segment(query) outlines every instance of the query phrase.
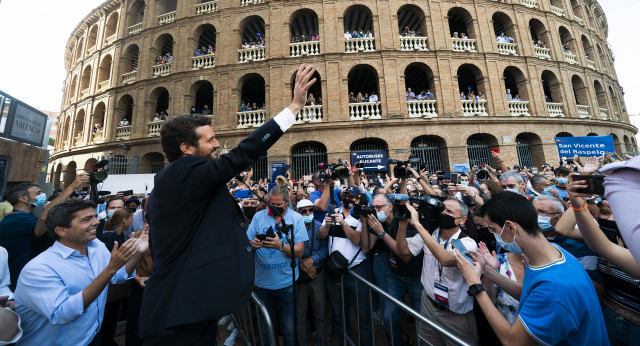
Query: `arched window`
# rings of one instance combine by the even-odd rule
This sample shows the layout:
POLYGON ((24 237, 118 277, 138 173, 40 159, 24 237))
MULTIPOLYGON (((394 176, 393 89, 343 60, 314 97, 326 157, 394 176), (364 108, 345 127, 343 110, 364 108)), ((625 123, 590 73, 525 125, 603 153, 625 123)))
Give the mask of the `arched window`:
POLYGON ((109 17, 106 24, 105 31, 105 37, 104 39, 106 44, 109 44, 115 41, 117 34, 117 29, 119 16, 117 12, 113 12, 109 17))
POLYGON ((596 97, 599 109, 598 113, 601 117, 603 119, 608 119, 609 117, 609 112, 606 93, 600 82, 596 80, 595 82, 594 80, 594 88, 596 93, 596 97))
POLYGON ((589 97, 589 93, 587 88, 582 79, 577 75, 572 76, 572 87, 576 104, 578 109, 578 115, 581 117, 591 117, 590 112, 588 104, 589 97))
POLYGON ((469 160, 470 166, 485 164, 490 165, 491 163, 491 158, 490 149, 488 144, 486 140, 482 137, 477 135, 470 136, 467 141, 467 149, 469 160))
MULTIPOLYGON (((320 74, 316 70, 311 78, 312 79, 317 79, 314 85, 310 87, 307 96, 307 101, 304 108, 296 115, 296 123, 320 122, 323 120, 322 101, 323 103, 322 86, 322 82, 320 74)), ((297 70, 292 74, 290 82, 291 95, 293 98, 297 70)))
POLYGON ((144 174, 144 173, 151 174, 155 174, 164 168, 164 157, 161 153, 155 152, 151 152, 153 153, 148 153, 143 156, 140 160, 139 169, 139 173, 144 174))
POLYGON ((107 55, 107 56, 103 58, 98 71, 98 91, 102 91, 106 90, 109 86, 110 78, 111 77, 112 59, 111 55, 107 55))
POLYGON ((535 53, 538 58, 544 59, 551 60, 550 49, 551 42, 550 40, 549 33, 544 25, 540 20, 536 19, 531 19, 529 22, 529 26, 531 37, 534 47, 535 53))
POLYGON ((427 136, 422 136, 414 139, 411 143, 411 153, 410 157, 419 158, 420 160, 420 168, 424 168, 430 173, 434 173, 443 170, 443 166, 440 153, 441 149, 440 145, 433 139, 427 136))
POLYGON ((327 157, 326 148, 323 144, 316 142, 307 142, 296 145, 292 151, 292 179, 298 179, 305 175, 311 174, 317 171, 317 167, 319 163, 327 163, 327 157))
POLYGON ((435 101, 437 97, 435 88, 433 72, 429 66, 419 62, 410 64, 405 70, 404 74, 406 93, 406 97, 408 105, 409 117, 423 117, 428 118, 437 116, 436 105, 435 101))
POLYGON ((502 12, 496 12, 492 17, 494 32, 498 46, 498 53, 505 55, 517 55, 516 42, 516 29, 510 17, 506 14, 502 12))
POLYGON ((89 92, 90 84, 91 80, 92 68, 91 66, 87 66, 84 70, 82 76, 80 90, 81 90, 80 97, 83 98, 87 96, 88 96, 89 92))
POLYGON ((265 80, 260 74, 250 74, 245 76, 241 80, 241 94, 240 103, 238 111, 240 112, 261 110, 266 107, 265 103, 266 97, 265 80))
POLYGON ((519 163, 520 167, 526 167, 530 168, 534 165, 533 163, 533 159, 529 141, 525 136, 519 135, 516 138, 516 147, 518 155, 519 163))
POLYGON ((96 51, 97 47, 97 45, 98 25, 96 23, 91 29, 88 36, 87 43, 87 54, 91 54, 96 51))
POLYGON ((476 43, 475 31, 473 21, 474 21, 470 13, 465 9, 461 7, 454 7, 448 11, 448 20, 450 35, 452 42, 453 51, 462 52, 475 52, 476 50, 475 41, 476 43))
POLYGON ((410 51, 416 50, 421 51, 428 51, 427 29, 424 11, 419 7, 415 5, 404 5, 397 11, 398 27, 401 45, 401 50, 410 51))
POLYGON ((124 53, 122 58, 123 74, 125 74, 133 72, 137 72, 139 55, 139 47, 134 44, 127 47, 124 53))
POLYGON ((294 57, 295 56, 318 55, 320 52, 319 37, 318 17, 316 13, 309 9, 301 9, 293 13, 290 18, 290 56, 294 57))
POLYGON ((381 116, 380 101, 378 92, 379 88, 377 71, 371 66, 362 64, 363 65, 357 65, 351 69, 348 75, 348 84, 351 120, 361 120, 370 118, 378 120, 381 116))
POLYGON ((344 19, 343 23, 345 44, 345 52, 350 53, 354 53, 366 51, 375 51, 374 37, 373 16, 371 10, 367 7, 363 5, 355 5, 348 7, 344 14, 344 19))
POLYGON ((134 107, 133 98, 129 95, 124 95, 118 103, 116 110, 116 117, 114 122, 117 126, 121 120, 126 119, 130 125, 132 123, 133 107, 134 107))
POLYGON ((163 87, 159 87, 152 92, 150 96, 150 101, 155 104, 154 109, 154 114, 150 114, 150 120, 154 118, 156 113, 159 115, 162 113, 169 116, 169 109, 170 95, 167 89, 163 87))
POLYGON ((213 92, 214 94, 213 86, 210 82, 205 80, 194 83, 191 88, 191 95, 195 98, 194 105, 197 113, 205 115, 212 115, 213 103, 213 92))
POLYGON ((144 14, 145 4, 144 0, 136 0, 127 12, 127 24, 129 33, 131 33, 131 27, 136 26, 136 25, 141 26, 143 22, 144 14))
POLYGON ((528 99, 529 101, 526 79, 521 70, 513 66, 509 66, 504 70, 503 75, 506 91, 506 98, 508 102, 509 109, 511 116, 529 116, 528 103, 528 99))
POLYGON ((110 157, 108 166, 110 175, 114 175, 131 174, 131 162, 130 158, 128 158, 122 155, 115 155, 110 157))
MULTIPOLYGON (((209 24, 203 24, 196 29, 194 33, 194 42, 196 42, 196 46, 194 48, 194 55, 198 55, 198 51, 202 55, 215 54, 217 33, 216 29, 213 25, 209 24)), ((212 66, 203 66, 206 67, 214 67, 212 66)))
POLYGON ((77 171, 77 165, 75 161, 71 161, 67 166, 65 170, 64 179, 64 188, 66 188, 70 186, 76 178, 77 174, 76 169, 77 171))

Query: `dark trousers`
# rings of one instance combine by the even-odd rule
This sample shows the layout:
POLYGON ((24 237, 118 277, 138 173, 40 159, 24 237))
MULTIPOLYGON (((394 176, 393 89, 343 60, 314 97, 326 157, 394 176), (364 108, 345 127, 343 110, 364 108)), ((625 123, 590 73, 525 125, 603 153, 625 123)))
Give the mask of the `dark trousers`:
MULTIPOLYGON (((275 290, 265 289, 254 286, 254 291, 263 302, 270 316, 272 323, 278 318, 280 329, 283 336, 283 346, 294 346, 295 342, 294 329, 294 314, 293 303, 294 299, 293 292, 293 285, 280 289, 275 290)), ((263 345, 269 345, 266 323, 261 317, 263 345)))
POLYGON ((145 346, 163 345, 171 346, 178 345, 201 346, 207 346, 216 345, 217 341, 217 319, 216 319, 190 324, 183 325, 172 328, 175 334, 167 336, 156 336, 145 338, 144 343, 145 346))
POLYGON ((125 342, 127 346, 143 345, 142 339, 138 335, 139 316, 143 297, 144 289, 135 282, 133 282, 131 286, 130 295, 128 302, 126 331, 125 342))
POLYGON ((324 346, 329 339, 330 330, 326 329, 326 321, 331 318, 326 312, 326 299, 325 272, 321 271, 319 275, 314 279, 308 282, 302 283, 298 280, 297 287, 297 298, 296 296, 297 308, 298 342, 301 345, 311 345, 314 343, 307 339, 307 315, 308 307, 313 311, 316 336, 316 341, 320 341, 324 346), (307 303, 311 300, 311 306, 307 303))
POLYGON ((100 338, 100 345, 105 346, 116 346, 118 345, 113 338, 114 336, 119 314, 122 306, 122 298, 112 302, 107 302, 105 306, 105 310, 104 314, 103 321, 99 334, 100 338))

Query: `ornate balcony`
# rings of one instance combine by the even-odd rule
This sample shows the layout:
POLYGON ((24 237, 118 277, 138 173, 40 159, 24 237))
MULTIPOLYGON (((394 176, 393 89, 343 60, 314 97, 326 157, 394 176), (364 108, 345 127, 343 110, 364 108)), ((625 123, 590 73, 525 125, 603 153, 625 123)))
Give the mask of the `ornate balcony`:
POLYGON ((517 44, 513 43, 497 42, 498 53, 504 55, 512 55, 517 56, 517 52, 516 50, 517 44))
POLYGON ((522 4, 527 7, 532 8, 538 8, 537 1, 538 0, 522 0, 522 4))
POLYGON ((89 94, 89 88, 85 88, 87 89, 81 90, 80 95, 80 99, 82 99, 88 96, 89 94))
POLYGON ((163 63, 165 64, 155 65, 153 67, 153 78, 155 78, 161 76, 165 76, 171 74, 172 68, 172 63, 163 63))
POLYGON ((546 102, 548 112, 550 117, 565 117, 565 116, 562 109, 563 105, 562 103, 552 103, 546 102))
POLYGON ((486 111, 486 106, 487 100, 481 100, 477 101, 471 100, 461 100, 463 111, 463 116, 488 116, 488 113, 486 111))
POLYGON ((238 128, 258 127, 265 123, 266 114, 266 110, 251 110, 253 111, 237 112, 238 120, 238 128))
POLYGON ((432 118, 438 116, 436 108, 436 100, 410 100, 412 101, 407 101, 409 117, 412 118, 432 118))
POLYGON ((133 35, 138 33, 142 31, 143 25, 143 23, 141 22, 128 27, 128 35, 133 35))
POLYGON ((401 51, 428 51, 428 42, 427 37, 408 37, 400 36, 401 51))
POLYGON ((218 0, 214 0, 214 1, 205 2, 205 3, 196 4, 196 15, 201 15, 203 14, 215 12, 217 9, 218 4, 218 0))
POLYGON ((542 59, 551 60, 550 52, 550 48, 534 47, 535 53, 538 58, 542 59))
POLYGON ((574 14, 574 19, 579 25, 584 26, 585 26, 585 24, 583 20, 575 15, 574 14))
POLYGON ((577 105, 578 114, 580 118, 591 118, 591 116, 589 112, 589 106, 581 105, 577 105))
POLYGON ((97 51, 97 45, 94 45, 88 48, 87 49, 87 54, 90 55, 97 51))
POLYGON ((597 71, 596 65, 594 61, 587 59, 586 58, 586 63, 587 67, 595 71, 597 71))
POLYGON ((564 17, 564 9, 558 7, 552 6, 551 5, 551 9, 552 13, 553 13, 559 16, 564 17))
POLYGON ((381 104, 378 100, 377 102, 371 102, 351 103, 349 104, 350 114, 351 120, 380 119, 381 119, 381 104))
POLYGON ((113 43, 117 38, 117 34, 114 34, 110 36, 105 39, 106 46, 107 45, 109 45, 113 43))
POLYGON ((476 40, 474 39, 468 39, 452 38, 452 43, 453 51, 460 52, 476 52, 476 50, 475 46, 476 40))
POLYGON ((508 105, 510 113, 513 116, 531 116, 531 115, 528 110, 529 101, 508 101, 508 105))
POLYGON ((316 105, 312 106, 305 106, 296 116, 295 124, 299 124, 310 123, 322 122, 323 118, 322 109, 322 105, 316 105))
POLYGON ((248 62, 255 61, 265 60, 265 47, 258 47, 254 48, 240 49, 238 50, 239 56, 239 63, 244 63, 248 62))
POLYGON ((355 38, 353 39, 345 39, 345 52, 349 53, 366 52, 375 51, 374 38, 355 38))
POLYGON ((101 143, 104 141, 104 132, 102 131, 92 132, 92 140, 91 138, 92 143, 96 144, 101 143))
POLYGON ((97 92, 101 92, 105 90, 109 87, 110 81, 111 80, 106 80, 102 82, 101 81, 98 85, 98 89, 97 92))
POLYGON ((135 82, 136 82, 137 72, 138 71, 132 71, 134 72, 124 73, 122 76, 123 81, 122 84, 124 85, 131 84, 135 82))
POLYGON ((600 115, 602 119, 607 120, 609 119, 608 114, 608 109, 604 108, 599 108, 600 115))
POLYGON ((83 145, 83 136, 80 134, 81 135, 77 135, 74 139, 74 147, 79 147, 83 145))
POLYGON ((290 45, 290 57, 296 57, 312 55, 319 55, 320 53, 319 45, 319 41, 304 41, 306 42, 292 43, 290 45))
POLYGON ((160 136, 160 130, 164 122, 165 121, 157 121, 153 122, 153 121, 148 123, 148 135, 146 136, 151 137, 160 136))
POLYGON ((132 126, 130 125, 128 126, 120 126, 116 128, 116 140, 127 140, 130 138, 132 131, 132 126))
POLYGON ((570 64, 577 64, 577 62, 576 55, 572 53, 568 52, 563 52, 565 62, 566 62, 570 64))
POLYGON ((241 0, 241 6, 248 6, 252 4, 257 4, 264 3, 267 1, 265 0, 241 0))
POLYGON ((192 57, 192 68, 193 70, 205 68, 203 69, 214 67, 215 63, 215 54, 207 54, 209 55, 197 56, 192 57))
POLYGON ((174 22, 176 17, 176 11, 174 11, 172 12, 166 13, 158 16, 158 24, 161 25, 168 24, 174 22))

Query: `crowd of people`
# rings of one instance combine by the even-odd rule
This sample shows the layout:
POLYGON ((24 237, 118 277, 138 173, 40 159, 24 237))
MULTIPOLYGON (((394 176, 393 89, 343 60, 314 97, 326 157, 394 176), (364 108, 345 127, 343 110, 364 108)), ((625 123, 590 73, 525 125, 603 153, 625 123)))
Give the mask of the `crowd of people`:
POLYGON ((204 46, 203 45, 200 49, 196 49, 194 56, 202 56, 211 54, 215 54, 215 49, 212 45, 208 45, 208 48, 204 46))
POLYGON ((159 65, 163 64, 172 63, 172 54, 168 52, 166 54, 159 56, 156 57, 155 65, 159 65))
POLYGON ((316 32, 312 35, 307 35, 301 34, 300 36, 296 35, 292 35, 291 39, 291 43, 298 43, 310 41, 319 41, 320 37, 318 32, 316 32))
POLYGON ((498 36, 496 36, 496 41, 500 43, 515 43, 515 39, 507 35, 503 32, 498 36))
POLYGON ((371 91, 370 93, 365 92, 364 94, 361 92, 357 92, 357 94, 352 91, 350 92, 349 93, 349 103, 373 102, 377 102, 380 100, 379 99, 375 91, 371 91))
POLYGON ((237 112, 255 111, 258 110, 266 110, 266 106, 264 102, 261 107, 258 106, 256 102, 251 103, 249 102, 241 101, 241 103, 239 107, 238 108, 237 112))
POLYGON ((347 29, 344 34, 344 39, 360 39, 373 38, 373 33, 369 30, 364 31, 362 30, 354 30, 353 32, 349 32, 347 29))
POLYGON ((477 101, 486 100, 486 96, 480 90, 476 95, 476 91, 470 90, 466 93, 463 91, 460 92, 460 100, 464 100, 477 101))
POLYGON ((459 32, 454 32, 452 35, 452 39, 462 39, 467 40, 470 38, 463 32, 459 34, 457 33, 459 32))
POLYGON ((242 46, 241 44, 241 49, 260 48, 265 47, 266 45, 266 37, 260 33, 256 33, 256 35, 255 39, 243 41, 242 46))
POLYGON ((413 92, 411 88, 407 88, 406 95, 406 97, 407 101, 424 100, 435 100, 435 96, 434 95, 430 90, 431 89, 423 90, 417 95, 413 92))
POLYGON ((421 30, 412 30, 407 26, 405 26, 405 27, 401 35, 401 36, 406 37, 421 37, 423 36, 421 30))

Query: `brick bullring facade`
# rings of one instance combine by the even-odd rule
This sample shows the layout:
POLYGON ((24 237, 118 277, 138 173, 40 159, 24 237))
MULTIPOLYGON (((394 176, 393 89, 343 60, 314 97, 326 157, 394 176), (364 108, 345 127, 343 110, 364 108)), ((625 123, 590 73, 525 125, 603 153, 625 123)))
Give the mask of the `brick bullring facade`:
POLYGON ((362 1, 198 0, 108 0, 82 20, 69 38, 65 59, 67 73, 56 144, 50 167, 50 180, 60 187, 73 180, 76 171, 105 155, 127 164, 111 173, 154 173, 164 165, 158 134, 163 121, 153 121, 156 114, 166 110, 169 116, 188 113, 193 105, 198 113, 208 106, 213 127, 225 151, 236 146, 252 129, 272 117, 290 102, 294 74, 301 63, 314 64, 319 81, 312 91, 317 101, 300 112, 297 124, 255 166, 258 171, 265 172, 268 162, 284 160, 293 164, 294 177, 307 172, 319 161, 333 162, 359 150, 386 150, 390 157, 405 159, 410 153, 421 158, 428 168, 448 170, 454 163, 490 163, 490 149, 498 148, 507 161, 538 165, 558 160, 553 136, 613 135, 617 152, 635 152, 635 128, 630 123, 607 41, 608 24, 600 6, 595 0, 362 1), (378 101, 349 103, 349 93, 377 93, 378 101), (433 99, 407 101, 406 89, 433 92, 433 99), (485 94, 486 100, 461 100, 460 93, 485 94), (345 31, 370 32, 367 38, 345 38, 345 31), (259 106, 257 110, 238 111, 242 101, 259 106), (501 32, 514 39, 509 43, 496 41, 501 32), (519 96, 521 101, 507 100, 506 89, 519 96), (157 64, 157 57, 171 55, 170 63, 157 64), (197 56, 194 52, 204 46, 206 53, 197 56), (469 39, 451 38, 465 33, 469 39))

